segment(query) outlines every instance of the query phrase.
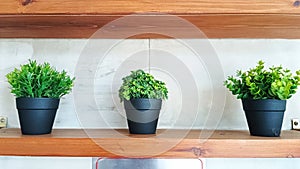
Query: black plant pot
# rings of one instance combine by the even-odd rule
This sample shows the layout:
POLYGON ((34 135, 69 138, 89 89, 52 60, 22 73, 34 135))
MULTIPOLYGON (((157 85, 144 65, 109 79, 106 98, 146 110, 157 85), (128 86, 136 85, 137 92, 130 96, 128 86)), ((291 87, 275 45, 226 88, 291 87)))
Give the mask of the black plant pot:
POLYGON ((280 136, 281 130, 284 114, 284 112, 286 108, 286 100, 266 99, 261 100, 243 99, 242 102, 244 111, 245 111, 246 116, 248 125, 250 132, 251 135, 256 136, 279 137, 280 136))
POLYGON ((125 100, 124 103, 124 107, 125 107, 129 131, 132 134, 155 134, 157 126, 159 114, 160 112, 162 101, 161 99, 150 99, 141 98, 137 99, 132 99, 129 101, 125 100))
POLYGON ((18 111, 19 119, 21 127, 22 134, 31 135, 47 134, 51 133, 53 124, 55 119, 56 112, 58 108, 60 99, 46 98, 16 98, 16 103, 18 111))

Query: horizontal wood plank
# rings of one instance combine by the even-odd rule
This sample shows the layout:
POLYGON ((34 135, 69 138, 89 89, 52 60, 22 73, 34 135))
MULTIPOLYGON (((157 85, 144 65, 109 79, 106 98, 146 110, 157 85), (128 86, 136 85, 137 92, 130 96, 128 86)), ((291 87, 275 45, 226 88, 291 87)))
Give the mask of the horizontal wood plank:
POLYGON ((38 15, 22 16, 8 15, 0 16, 0 37, 3 38, 207 38, 285 38, 296 39, 300 38, 300 15, 289 14, 279 15, 272 14, 266 15, 259 14, 255 15, 215 14, 204 14, 202 15, 195 15, 169 16, 160 15, 142 16, 128 16, 123 20, 118 20, 123 16, 114 16, 92 15, 85 16, 77 15, 64 15, 50 16, 38 15), (96 31, 99 34, 95 35, 96 31), (203 32, 204 34, 198 33, 203 32))
POLYGON ((150 12, 156 12, 178 14, 188 14, 211 13, 284 13, 300 13, 299 6, 296 0, 253 0, 249 1, 241 0, 217 0, 213 1, 209 0, 157 0, 86 0, 82 1, 66 0, 2 0, 0 3, 0 13, 3 14, 110 14, 126 14, 150 12))
POLYGON ((300 157, 300 131, 283 131, 282 137, 258 137, 250 136, 248 131, 204 131, 194 130, 190 131, 182 130, 159 130, 157 135, 130 135, 127 130, 90 130, 66 129, 54 130, 50 135, 29 136, 20 134, 20 129, 0 129, 0 155, 27 156, 58 156, 101 157, 114 158, 129 157, 176 158, 194 158, 201 157, 205 158, 216 157, 248 157, 246 158, 257 157, 263 158, 272 157, 280 158, 295 157, 300 157), (207 140, 201 136, 205 133, 213 133, 207 140))
POLYGON ((201 38, 275 38, 296 39, 300 39, 300 2, 297 0, 255 0, 251 1, 233 0, 216 0, 218 1, 204 0, 199 1, 193 0, 153 0, 149 1, 135 0, 87 0, 83 1, 65 0, 4 0, 0 2, 0 38, 91 38, 95 32, 101 29, 105 29, 104 33, 100 36, 93 38, 122 38, 129 33, 131 35, 124 38, 199 38, 187 25, 183 24, 180 25, 176 24, 176 18, 168 16, 170 14, 186 20, 195 26, 205 34, 201 38), (138 14, 146 22, 137 22, 134 19, 127 22, 117 23, 116 20, 131 14, 138 14), (164 35, 164 32, 171 32, 177 36, 164 35), (151 22, 151 17, 159 18, 151 22), (103 28, 106 24, 110 24, 110 26, 103 28), (160 19, 167 16, 165 20, 160 19))

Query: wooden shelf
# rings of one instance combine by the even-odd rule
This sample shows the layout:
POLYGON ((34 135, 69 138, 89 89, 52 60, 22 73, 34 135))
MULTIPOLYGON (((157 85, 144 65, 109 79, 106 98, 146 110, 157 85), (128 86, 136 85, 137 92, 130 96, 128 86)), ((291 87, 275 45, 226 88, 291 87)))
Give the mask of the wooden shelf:
POLYGON ((11 156, 53 156, 106 157, 110 158, 129 157, 143 157, 166 158, 197 158, 198 155, 205 158, 218 157, 256 157, 263 158, 274 157, 279 158, 296 157, 300 157, 300 131, 283 131, 282 136, 278 138, 274 137, 258 137, 250 136, 248 131, 214 131, 209 139, 199 139, 200 134, 207 134, 211 131, 202 131, 194 130, 190 131, 182 130, 159 130, 157 135, 130 135, 127 130, 100 130, 58 129, 53 131, 52 134, 35 136, 21 135, 19 129, 0 129, 0 155, 11 156))
POLYGON ((135 18, 122 23, 115 23, 106 28, 103 35, 95 38, 124 38, 122 32, 130 33, 139 32, 148 32, 155 31, 151 33, 131 36, 131 38, 168 38, 169 36, 156 34, 155 32, 173 32, 177 36, 174 38, 200 38, 191 32, 185 24, 178 25, 175 17, 169 17, 163 20, 155 19, 160 22, 151 22, 151 17, 159 18, 165 17, 169 14, 185 19, 193 24, 201 30, 208 38, 289 38, 293 39, 300 38, 300 4, 298 0, 254 0, 250 1, 234 0, 203 0, 199 1, 193 0, 144 0, 87 0, 83 1, 65 0, 2 0, 0 3, 0 38, 89 38, 98 30, 108 23, 127 15, 132 14, 141 14, 138 16, 147 22, 138 22, 135 18))

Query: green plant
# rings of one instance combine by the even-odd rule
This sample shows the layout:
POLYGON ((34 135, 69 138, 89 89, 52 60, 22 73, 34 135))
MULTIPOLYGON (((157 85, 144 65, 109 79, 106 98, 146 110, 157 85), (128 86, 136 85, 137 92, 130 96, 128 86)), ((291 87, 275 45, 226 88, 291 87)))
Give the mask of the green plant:
POLYGON ((142 98, 163 99, 167 99, 168 97, 168 91, 166 87, 164 82, 157 80, 155 80, 153 76, 151 74, 147 73, 146 73, 142 70, 138 70, 134 71, 131 71, 130 75, 123 78, 122 77, 123 83, 119 90, 119 96, 122 102, 125 98, 125 100, 129 100, 135 98, 142 98))
POLYGON ((44 98, 42 97, 49 98, 60 98, 64 95, 68 94, 72 90, 73 84, 75 78, 71 79, 64 70, 60 72, 51 67, 49 63, 39 64, 35 61, 29 60, 29 64, 21 65, 20 69, 15 68, 13 71, 6 75, 8 81, 11 86, 11 92, 17 97, 27 97, 44 98))
POLYGON ((290 70, 281 68, 283 66, 272 67, 267 70, 264 69, 264 61, 259 61, 257 66, 247 71, 243 72, 241 70, 237 71, 236 78, 230 75, 224 83, 225 86, 231 91, 233 95, 237 95, 237 99, 277 99, 284 100, 289 99, 292 95, 296 93, 297 86, 300 84, 300 70, 296 71, 296 75, 293 75, 290 70))

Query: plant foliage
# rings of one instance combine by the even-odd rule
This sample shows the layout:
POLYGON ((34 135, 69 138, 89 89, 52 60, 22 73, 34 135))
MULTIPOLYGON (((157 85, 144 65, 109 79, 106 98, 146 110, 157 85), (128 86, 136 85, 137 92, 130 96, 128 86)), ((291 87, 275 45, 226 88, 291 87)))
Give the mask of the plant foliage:
POLYGON ((131 71, 130 75, 123 78, 122 77, 123 83, 119 90, 119 96, 122 102, 125 98, 125 100, 129 100, 135 98, 141 98, 162 99, 167 99, 168 97, 168 91, 164 82, 157 80, 155 80, 153 76, 151 74, 147 73, 146 73, 142 70, 138 70, 134 71, 131 71))
POLYGON ((259 61, 257 66, 247 71, 243 72, 241 70, 237 71, 236 77, 230 76, 228 78, 223 84, 231 91, 233 95, 237 95, 237 99, 277 99, 284 100, 289 99, 292 95, 296 93, 296 90, 299 84, 300 76, 300 70, 296 71, 296 75, 293 75, 290 70, 281 68, 282 66, 275 67, 275 65, 267 70, 264 69, 264 61, 259 61))
POLYGON ((60 98, 64 95, 68 94, 72 90, 73 84, 75 78, 71 79, 69 75, 65 71, 59 72, 51 67, 49 63, 39 64, 35 61, 29 60, 29 64, 21 65, 20 69, 15 68, 13 71, 6 75, 8 81, 11 86, 11 92, 17 97, 21 97, 44 98, 60 98))

